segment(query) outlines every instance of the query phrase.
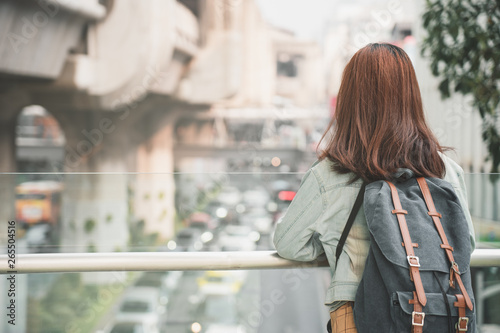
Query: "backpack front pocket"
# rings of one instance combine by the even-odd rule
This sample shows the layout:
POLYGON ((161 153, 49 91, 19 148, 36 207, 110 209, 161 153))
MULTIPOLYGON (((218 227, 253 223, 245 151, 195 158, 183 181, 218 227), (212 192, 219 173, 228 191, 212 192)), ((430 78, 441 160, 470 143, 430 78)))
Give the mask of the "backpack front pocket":
MULTIPOLYGON (((423 332, 456 332, 456 325, 459 319, 459 315, 458 308, 453 305, 457 300, 454 295, 446 295, 447 303, 442 293, 427 293, 427 305, 421 310, 424 314, 423 325, 423 332)), ((391 317, 393 321, 396 333, 407 332, 411 332, 412 320, 414 313, 414 306, 408 302, 413 298, 413 292, 394 292, 391 298, 391 317)), ((473 312, 466 308, 466 318, 468 328, 467 332, 474 332, 475 322, 475 318, 473 312)))

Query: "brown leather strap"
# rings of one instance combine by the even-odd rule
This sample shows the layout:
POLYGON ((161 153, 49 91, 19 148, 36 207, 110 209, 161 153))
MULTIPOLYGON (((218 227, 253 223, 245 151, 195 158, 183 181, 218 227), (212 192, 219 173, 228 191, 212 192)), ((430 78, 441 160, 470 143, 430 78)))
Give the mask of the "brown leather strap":
POLYGON ((414 283, 419 302, 425 307, 427 301, 425 293, 422 282, 420 277, 419 268, 420 264, 419 262, 419 258, 414 255, 413 246, 405 218, 405 214, 402 208, 398 193, 396 187, 390 181, 385 181, 389 184, 391 191, 392 197, 395 210, 394 209, 393 214, 396 214, 399 224, 400 229, 403 239, 405 249, 407 254, 408 262, 410 266, 410 275, 414 283))
POLYGON ((449 245, 441 244, 440 246, 441 248, 449 250, 453 252, 454 251, 453 247, 452 247, 448 244, 449 245))
MULTIPOLYGON (((462 281, 459 273, 457 273, 457 271, 454 271, 455 279, 458 282, 459 288, 463 295, 465 299, 465 302, 468 308, 472 311, 473 309, 473 305, 462 281)), ((458 270, 458 266, 457 269, 458 270)))
POLYGON ((425 316, 425 313, 422 312, 422 305, 421 305, 417 296, 416 292, 413 292, 413 299, 409 299, 409 304, 413 304, 414 306, 414 310, 412 313, 412 327, 411 332, 414 333, 421 333, 423 332, 423 328, 425 316))
POLYGON ((471 310, 473 310, 473 305, 471 300, 461 280, 458 266, 454 259, 453 254, 453 248, 449 244, 445 233, 440 220, 441 215, 436 210, 428 185, 424 177, 418 177, 417 180, 428 209, 430 215, 439 234, 442 241, 441 247, 444 249, 451 264, 450 275, 450 286, 454 287, 454 281, 455 279, 458 283, 460 290, 464 296, 467 307, 471 310))
POLYGON ((456 325, 456 332, 458 333, 463 332, 467 332, 468 328, 468 323, 469 319, 470 318, 466 317, 466 312, 465 308, 466 304, 465 299, 463 295, 458 294, 456 295, 457 301, 458 302, 454 302, 454 306, 458 308, 459 313, 459 317, 458 321, 456 325))
MULTIPOLYGON (((418 177, 417 180, 428 209, 429 210, 429 214, 432 218, 443 244, 446 246, 449 246, 449 244, 445 233, 440 221, 441 214, 437 213, 431 194, 426 181, 424 177, 418 177), (430 212, 435 212, 431 215, 430 212), (440 216, 438 218, 437 214, 440 216)), ((454 262, 453 255, 450 249, 446 249, 446 253, 450 262, 454 262)))

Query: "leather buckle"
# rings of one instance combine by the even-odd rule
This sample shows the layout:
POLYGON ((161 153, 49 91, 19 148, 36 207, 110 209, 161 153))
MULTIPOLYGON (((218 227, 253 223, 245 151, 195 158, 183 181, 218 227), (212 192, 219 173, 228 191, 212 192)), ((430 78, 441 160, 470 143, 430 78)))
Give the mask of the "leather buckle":
POLYGON ((415 326, 423 326, 424 324, 425 313, 421 312, 412 311, 412 325, 415 326), (415 317, 416 315, 419 316, 421 316, 421 322, 419 323, 415 321, 415 317))
POLYGON ((419 258, 420 257, 414 256, 407 256, 407 258, 408 262, 411 267, 420 267, 419 258), (414 264, 410 261, 413 259, 417 261, 417 262, 418 263, 414 264))
POLYGON ((454 261, 451 264, 451 269, 453 269, 453 271, 459 275, 460 275, 458 264, 454 261))
POLYGON ((459 317, 459 319, 455 326, 456 329, 461 332, 467 332, 468 328, 469 317, 459 317), (463 320, 465 323, 465 327, 462 327, 463 320))

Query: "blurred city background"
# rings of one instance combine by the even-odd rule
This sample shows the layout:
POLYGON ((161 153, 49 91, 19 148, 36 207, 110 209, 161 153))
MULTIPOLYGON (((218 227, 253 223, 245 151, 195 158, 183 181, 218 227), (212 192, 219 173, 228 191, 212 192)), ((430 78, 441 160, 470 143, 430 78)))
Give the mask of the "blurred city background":
MULTIPOLYGON (((491 83, 498 98, 500 71, 500 4, 485 0, 462 10, 464 17, 446 14, 446 8, 459 5, 450 0, 418 1, 388 0, 105 0, 0 0, 0 253, 6 252, 8 220, 16 220, 18 253, 130 252, 135 251, 248 251, 273 250, 272 237, 274 226, 295 195, 304 172, 316 159, 317 145, 334 111, 343 68, 355 51, 371 42, 391 42, 409 53, 417 74, 428 121, 441 144, 456 148, 448 154, 464 168, 478 247, 500 248, 500 186, 496 167, 500 158, 498 99, 489 112, 483 112, 475 95, 462 86, 449 90, 442 64, 437 64, 432 49, 447 48, 427 39, 427 54, 421 52, 435 20, 451 28, 451 36, 474 50, 491 47, 491 54, 478 52, 487 62, 469 65, 470 73, 495 73, 477 80, 491 83), (454 33, 455 26, 471 24, 475 20, 497 39, 483 33, 484 41, 464 32, 454 33), (484 12, 466 18, 466 10, 484 12)), ((96 332, 107 333, 134 332, 238 332, 323 332, 329 315, 323 303, 330 276, 328 268, 289 270, 172 272, 136 272, 18 275, 17 327, 10 327, 2 310, 0 318, 0 332, 96 332), (270 302, 276 289, 282 302, 270 302)), ((495 268, 474 268, 473 275, 481 332, 500 332, 500 271, 495 268)), ((452 59, 448 49, 441 60, 454 66, 452 59)), ((6 290, 6 281, 0 280, 0 290, 6 290)), ((7 301, 0 296, 0 309, 7 301)))

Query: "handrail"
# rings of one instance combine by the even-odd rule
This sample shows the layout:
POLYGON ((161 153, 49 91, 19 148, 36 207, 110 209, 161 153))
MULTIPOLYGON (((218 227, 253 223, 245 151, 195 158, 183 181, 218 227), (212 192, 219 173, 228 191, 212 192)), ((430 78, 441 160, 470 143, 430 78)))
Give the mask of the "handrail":
MULTIPOLYGON (((8 255, 0 255, 0 274, 52 273, 73 272, 137 271, 176 271, 199 270, 228 270, 251 269, 274 269, 293 268, 326 267, 328 263, 324 257, 312 262, 301 262, 293 261, 282 258, 274 251, 255 251, 251 252, 128 252, 106 253, 69 253, 47 254, 20 254, 16 256, 14 269, 9 268, 8 255)), ((471 266, 480 267, 500 267, 500 249, 477 249, 472 253, 471 266)))

